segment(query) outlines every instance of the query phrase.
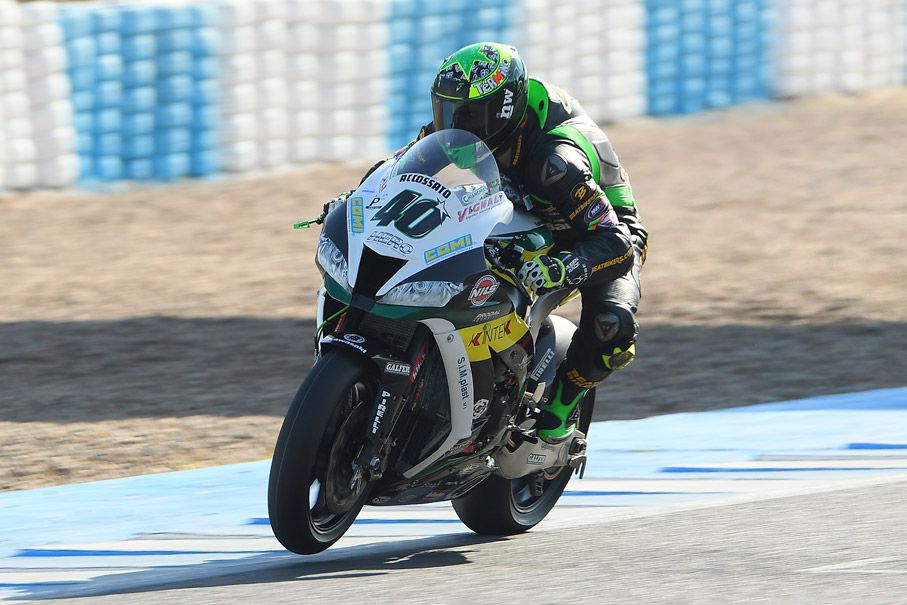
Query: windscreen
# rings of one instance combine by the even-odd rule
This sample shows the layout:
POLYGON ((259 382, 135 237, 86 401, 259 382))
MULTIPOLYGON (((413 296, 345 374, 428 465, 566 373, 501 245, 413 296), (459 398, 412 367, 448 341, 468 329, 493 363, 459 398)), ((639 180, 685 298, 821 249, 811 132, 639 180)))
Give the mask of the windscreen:
POLYGON ((463 130, 449 129, 437 132, 417 142, 399 158, 391 172, 392 177, 404 174, 415 174, 429 176, 458 196, 462 200, 479 199, 501 191, 501 181, 497 165, 491 151, 476 135, 463 130))

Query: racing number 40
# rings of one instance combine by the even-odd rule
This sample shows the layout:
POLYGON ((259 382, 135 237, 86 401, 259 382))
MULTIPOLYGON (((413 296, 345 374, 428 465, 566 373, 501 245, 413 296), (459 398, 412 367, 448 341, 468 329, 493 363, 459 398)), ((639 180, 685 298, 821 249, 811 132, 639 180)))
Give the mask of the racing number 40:
POLYGON ((395 196, 376 213, 372 220, 378 220, 378 226, 386 226, 393 222, 396 229, 405 235, 412 238, 419 238, 423 237, 442 224, 446 216, 439 201, 425 198, 419 199, 419 193, 409 190, 404 190, 395 196))

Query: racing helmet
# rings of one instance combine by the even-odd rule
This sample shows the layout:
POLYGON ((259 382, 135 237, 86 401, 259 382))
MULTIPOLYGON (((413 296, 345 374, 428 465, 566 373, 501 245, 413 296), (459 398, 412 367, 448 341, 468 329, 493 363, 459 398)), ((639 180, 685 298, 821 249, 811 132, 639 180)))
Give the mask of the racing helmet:
POLYGON ((514 47, 492 42, 483 42, 467 46, 457 51, 444 60, 431 88, 433 123, 435 131, 452 128, 469 131, 481 138, 492 151, 498 148, 515 132, 524 118, 527 106, 528 80, 524 63, 514 47))

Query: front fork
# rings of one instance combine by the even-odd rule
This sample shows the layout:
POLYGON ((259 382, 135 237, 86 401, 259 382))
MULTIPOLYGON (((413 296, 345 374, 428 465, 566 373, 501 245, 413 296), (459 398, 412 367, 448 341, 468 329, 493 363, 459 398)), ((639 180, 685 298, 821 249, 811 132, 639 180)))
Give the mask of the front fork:
POLYGON ((395 443, 392 437, 394 429, 410 397, 415 376, 413 370, 414 364, 378 355, 371 358, 382 369, 380 377, 381 388, 375 399, 369 423, 366 428, 365 441, 354 463, 354 473, 361 472, 368 481, 380 479, 387 468, 390 452, 395 443))
MULTIPOLYGON (((378 381, 380 388, 373 403, 363 442, 353 463, 353 481, 369 481, 381 478, 388 464, 388 454, 394 444, 391 436, 405 406, 410 399, 415 377, 428 351, 430 338, 423 338, 421 343, 410 347, 409 351, 416 351, 406 359, 379 346, 374 350, 370 348, 370 343, 355 341, 353 345, 339 338, 339 344, 357 348, 373 362, 378 370, 378 381)), ((336 331, 341 333, 353 328, 358 322, 353 311, 352 325, 348 326, 346 308, 327 296, 326 290, 323 286, 317 293, 316 329, 315 340, 316 351, 320 352, 321 346, 330 336, 323 338, 323 334, 329 334, 336 331)))
POLYGON ((433 343, 433 335, 420 327, 411 341, 404 354, 388 350, 378 350, 368 355, 378 369, 380 389, 375 398, 369 422, 366 427, 364 443, 356 460, 369 480, 381 479, 387 469, 393 449, 397 444, 395 429, 406 408, 417 396, 417 380, 433 343))

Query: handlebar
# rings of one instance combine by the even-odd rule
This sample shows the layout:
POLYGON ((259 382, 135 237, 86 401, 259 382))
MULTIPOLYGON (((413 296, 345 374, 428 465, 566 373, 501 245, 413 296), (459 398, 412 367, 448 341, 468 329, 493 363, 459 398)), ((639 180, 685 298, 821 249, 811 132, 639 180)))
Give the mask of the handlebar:
POLYGON ((486 257, 493 268, 511 278, 519 293, 526 299, 527 305, 531 305, 533 298, 531 294, 517 276, 515 272, 522 264, 522 257, 523 249, 515 244, 505 245, 495 241, 485 243, 486 257))

